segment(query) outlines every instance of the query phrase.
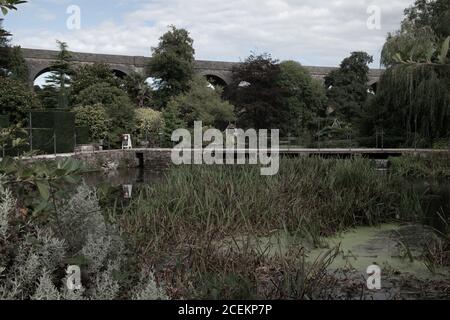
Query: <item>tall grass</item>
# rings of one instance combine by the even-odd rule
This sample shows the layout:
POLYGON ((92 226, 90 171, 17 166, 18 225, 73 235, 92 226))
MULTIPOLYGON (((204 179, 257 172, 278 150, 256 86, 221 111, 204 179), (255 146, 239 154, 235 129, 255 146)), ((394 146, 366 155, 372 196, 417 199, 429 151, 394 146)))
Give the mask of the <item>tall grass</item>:
POLYGON ((225 166, 217 167, 182 167, 169 172, 165 182, 145 189, 143 196, 131 206, 125 216, 125 224, 135 232, 148 233, 162 237, 161 241, 174 241, 181 237, 209 234, 214 238, 245 233, 265 235, 274 230, 286 230, 292 233, 300 233, 314 237, 327 236, 346 229, 360 225, 372 225, 386 221, 402 213, 402 209, 398 205, 401 198, 403 202, 410 200, 416 201, 413 196, 409 197, 396 190, 394 182, 388 176, 384 176, 375 171, 371 162, 363 159, 343 160, 304 159, 283 160, 280 173, 273 177, 260 176, 258 168, 246 166, 238 167, 225 166))
POLYGON ((431 156, 427 157, 411 156, 403 156, 403 157, 390 158, 391 170, 394 175, 405 177, 418 178, 424 178, 441 179, 450 178, 450 159, 442 156, 431 156))

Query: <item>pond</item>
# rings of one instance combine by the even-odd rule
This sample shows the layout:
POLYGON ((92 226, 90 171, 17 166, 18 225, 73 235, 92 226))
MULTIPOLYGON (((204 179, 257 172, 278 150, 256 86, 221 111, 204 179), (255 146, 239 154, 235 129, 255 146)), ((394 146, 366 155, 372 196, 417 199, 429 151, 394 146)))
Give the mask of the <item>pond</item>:
MULTIPOLYGON (((276 230, 271 234, 265 236, 245 235, 220 240, 215 244, 218 250, 226 250, 233 246, 242 247, 250 245, 260 252, 264 252, 270 256, 275 257, 286 255, 289 251, 298 248, 304 248, 306 255, 306 262, 313 263, 318 260, 332 248, 339 247, 339 253, 328 267, 328 271, 336 276, 337 272, 342 272, 338 275, 348 280, 354 281, 364 279, 368 267, 375 264, 381 267, 384 275, 389 274, 389 278, 384 281, 383 292, 378 292, 378 298, 383 299, 395 298, 405 281, 411 281, 409 285, 413 287, 418 285, 415 279, 422 281, 437 281, 450 279, 450 273, 448 268, 439 267, 432 270, 423 259, 423 250, 435 242, 439 233, 448 234, 450 213, 450 185, 447 180, 437 181, 414 179, 400 179, 402 193, 406 194, 411 193, 417 194, 420 199, 421 218, 413 223, 408 223, 397 221, 381 225, 360 227, 344 231, 334 237, 324 238, 320 247, 314 246, 304 239, 283 231, 276 230), (351 274, 347 273, 351 269, 351 274)), ((97 187, 107 193, 110 198, 115 199, 125 206, 134 198, 140 196, 140 191, 145 187, 165 183, 165 172, 146 170, 137 168, 105 172, 90 173, 85 175, 84 179, 89 185, 97 187)), ((382 170, 379 174, 386 175, 390 171, 382 170)))

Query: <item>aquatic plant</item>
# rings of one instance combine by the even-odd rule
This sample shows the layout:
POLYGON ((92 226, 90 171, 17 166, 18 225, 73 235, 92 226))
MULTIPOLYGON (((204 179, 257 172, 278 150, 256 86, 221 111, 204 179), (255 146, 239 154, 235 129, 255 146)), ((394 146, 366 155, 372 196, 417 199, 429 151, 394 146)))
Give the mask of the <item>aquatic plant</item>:
MULTIPOLYGON (((148 187, 119 215, 114 216, 136 253, 145 263, 156 267, 156 277, 164 280, 172 297, 177 298, 239 299, 260 298, 301 298, 326 296, 326 285, 321 285, 319 280, 332 281, 313 269, 322 270, 310 262, 301 262, 307 253, 294 254, 289 252, 274 258, 269 248, 255 248, 250 244, 223 248, 224 241, 239 243, 240 237, 263 238, 279 231, 287 235, 301 239, 300 250, 303 245, 322 246, 324 237, 333 235, 358 226, 375 225, 404 218, 411 219, 409 208, 420 207, 420 198, 416 194, 403 192, 403 187, 394 176, 377 173, 371 160, 355 158, 346 160, 340 159, 299 158, 282 160, 280 173, 272 177, 261 177, 258 168, 249 166, 195 167, 182 167, 171 170, 162 182, 148 187), (269 290, 260 291, 260 277, 274 280, 278 286, 269 290), (287 263, 279 265, 280 260, 287 263)), ((327 265, 329 259, 324 259, 320 266, 327 265)))

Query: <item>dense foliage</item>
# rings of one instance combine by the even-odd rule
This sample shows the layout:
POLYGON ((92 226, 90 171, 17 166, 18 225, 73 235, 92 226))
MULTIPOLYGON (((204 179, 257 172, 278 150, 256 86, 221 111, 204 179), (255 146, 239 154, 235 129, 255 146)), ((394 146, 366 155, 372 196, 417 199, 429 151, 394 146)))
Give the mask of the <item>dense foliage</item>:
POLYGON ((369 87, 368 84, 369 64, 373 62, 373 58, 364 52, 353 52, 350 57, 344 59, 341 64, 339 69, 331 72, 325 79, 325 85, 327 89, 327 94, 329 102, 330 112, 333 117, 349 123, 357 121, 361 114, 367 100, 369 87))
POLYGON ((0 18, 0 77, 8 77, 20 81, 24 83, 28 83, 28 69, 25 63, 20 47, 11 47, 10 42, 11 34, 2 28, 2 24, 3 20, 0 18))
POLYGON ((265 54, 257 56, 252 55, 243 63, 235 68, 233 72, 233 82, 227 89, 227 97, 236 107, 237 122, 240 127, 261 129, 266 128, 280 129, 283 136, 291 135, 299 136, 310 131, 317 117, 324 114, 326 107, 326 100, 325 91, 319 83, 311 77, 308 71, 296 62, 288 61, 280 63, 276 60, 272 59, 270 55, 265 54))
POLYGON ((231 123, 235 121, 234 111, 234 107, 228 102, 222 100, 221 98, 222 90, 219 88, 215 89, 210 87, 206 79, 197 76, 190 84, 190 89, 187 93, 174 97, 169 103, 169 107, 179 109, 180 111, 180 115, 190 128, 194 126, 194 121, 202 121, 204 126, 208 126, 224 130, 231 123))
POLYGON ((0 77, 0 113, 9 114, 11 123, 21 122, 26 116, 28 111, 40 107, 40 103, 34 93, 30 90, 28 86, 20 81, 9 78, 0 77))
POLYGON ((389 36, 382 52, 382 61, 388 68, 381 80, 375 104, 380 107, 375 110, 374 117, 379 124, 389 129, 391 135, 401 136, 407 145, 432 146, 437 142, 444 140, 448 142, 450 138, 450 66, 449 53, 450 36, 448 18, 450 14, 450 3, 444 0, 428 1, 417 0, 414 6, 405 11, 406 16, 402 24, 401 30, 395 34, 389 36))
POLYGON ((154 110, 150 108, 140 108, 136 110, 136 129, 135 134, 137 138, 146 143, 150 146, 158 146, 160 141, 160 134, 164 125, 162 117, 162 113, 154 110))
POLYGON ((252 54, 240 65, 233 70, 233 77, 232 82, 228 90, 227 98, 235 105, 238 118, 239 126, 246 128, 253 128, 257 129, 264 128, 274 128, 275 119, 278 115, 279 104, 278 98, 280 94, 280 89, 277 84, 277 80, 280 73, 280 68, 277 60, 273 60, 271 56, 266 54, 257 56, 252 54))
POLYGON ((327 99, 321 82, 312 78, 308 71, 298 63, 293 61, 280 62, 280 73, 277 80, 277 85, 281 88, 281 92, 279 113, 276 122, 276 127, 280 129, 282 137, 290 135, 297 137, 309 134, 316 127, 316 118, 324 114, 327 104, 327 99))
POLYGON ((85 65, 79 66, 73 76, 72 81, 71 89, 73 98, 76 99, 79 93, 85 89, 99 83, 106 83, 114 87, 120 87, 120 80, 115 76, 110 68, 107 64, 101 63, 96 63, 92 65, 85 65))
POLYGON ((97 142, 108 137, 108 133, 111 129, 110 121, 107 110, 102 103, 92 105, 84 106, 78 106, 73 109, 73 112, 75 112, 75 123, 77 127, 85 127, 89 128, 89 133, 91 140, 97 142))
MULTIPOLYGON (((135 110, 126 92, 120 88, 105 82, 101 82, 92 85, 84 89, 75 97, 75 104, 82 107, 75 109, 78 119, 86 117, 86 111, 97 106, 103 106, 108 116, 108 122, 104 124, 108 129, 108 133, 107 137, 110 145, 117 147, 121 139, 121 135, 127 133, 131 133, 134 131, 135 121, 135 110), (81 111, 82 115, 78 115, 81 111)), ((98 134, 103 134, 100 132, 95 132, 91 131, 92 138, 98 138, 98 134)), ((100 111, 97 116, 104 115, 100 111)))
POLYGON ((125 88, 134 104, 139 108, 151 107, 152 101, 152 89, 146 81, 145 77, 139 73, 133 72, 125 77, 124 84, 125 88))
POLYGON ((195 51, 193 47, 193 40, 185 29, 178 29, 174 26, 171 26, 169 31, 162 36, 158 46, 152 49, 153 53, 149 66, 150 75, 155 79, 155 85, 157 89, 154 94, 155 98, 154 102, 156 108, 164 108, 172 97, 189 91, 189 84, 193 77, 194 73, 194 57, 195 51))
POLYGON ((65 42, 57 41, 58 47, 59 45, 59 50, 56 61, 50 66, 51 71, 50 75, 46 78, 46 83, 48 87, 54 87, 55 89, 54 93, 56 93, 57 107, 61 109, 65 109, 69 107, 69 98, 70 92, 71 76, 73 76, 73 68, 71 62, 72 55, 68 50, 68 46, 65 42))

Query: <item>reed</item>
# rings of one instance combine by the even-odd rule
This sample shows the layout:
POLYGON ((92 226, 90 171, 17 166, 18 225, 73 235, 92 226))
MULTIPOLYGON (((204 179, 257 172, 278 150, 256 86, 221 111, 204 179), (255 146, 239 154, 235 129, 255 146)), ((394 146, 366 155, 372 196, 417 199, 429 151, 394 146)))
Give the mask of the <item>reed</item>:
MULTIPOLYGON (((403 193, 397 179, 388 175, 383 175, 376 171, 372 162, 364 159, 332 160, 314 158, 282 159, 280 174, 272 177, 261 176, 259 168, 248 166, 228 166, 214 167, 206 166, 180 167, 168 172, 164 182, 146 188, 119 219, 122 230, 136 251, 139 258, 147 264, 157 268, 172 291, 172 297, 227 298, 263 298, 320 296, 320 292, 308 277, 312 270, 324 270, 329 258, 318 264, 303 264, 305 253, 300 245, 301 254, 293 254, 288 247, 284 254, 275 259, 267 247, 257 250, 251 245, 237 245, 223 249, 224 239, 258 239, 272 235, 277 232, 296 237, 314 246, 320 246, 322 237, 330 236, 361 225, 376 225, 406 216, 410 208, 417 205, 418 197, 403 193), (285 275, 277 287, 269 294, 261 295, 258 275, 261 270, 271 270, 269 278, 281 274, 285 275), (303 289, 293 283, 303 280, 303 289), (278 261, 290 261, 280 265, 278 261)), ((323 275, 313 279, 327 279, 323 275)))

